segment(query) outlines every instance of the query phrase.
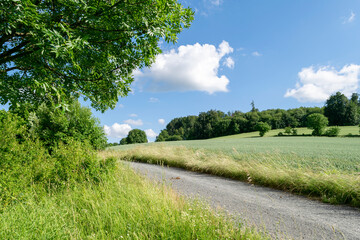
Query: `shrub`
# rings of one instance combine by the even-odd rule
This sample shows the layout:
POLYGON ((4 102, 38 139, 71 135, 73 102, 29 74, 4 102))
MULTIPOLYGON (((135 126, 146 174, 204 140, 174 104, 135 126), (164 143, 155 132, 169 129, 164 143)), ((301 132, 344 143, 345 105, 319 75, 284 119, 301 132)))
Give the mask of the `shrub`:
POLYGON ((316 113, 312 113, 314 114, 310 114, 307 118, 307 124, 308 128, 313 129, 312 135, 317 136, 321 136, 323 133, 324 129, 328 124, 328 119, 322 114, 316 113))
POLYGON ((278 136, 283 136, 284 135, 281 131, 280 133, 279 131, 278 136))
POLYGON ((179 135, 174 135, 169 137, 165 140, 168 141, 181 141, 184 139, 179 135))
POLYGON ((271 126, 269 124, 262 122, 258 122, 255 127, 256 130, 259 131, 259 134, 262 138, 265 134, 265 133, 271 130, 271 126))
POLYGON ((291 134, 291 132, 292 128, 290 127, 285 127, 285 132, 283 132, 289 135, 291 134))
POLYGON ((293 128, 292 131, 292 135, 295 136, 299 133, 298 132, 297 129, 293 128))
POLYGON ((43 103, 37 108, 29 104, 21 105, 13 108, 12 112, 17 114, 27 121, 28 131, 34 138, 38 138, 44 145, 46 147, 51 150, 61 141, 66 143, 68 139, 73 139, 77 141, 84 142, 86 141, 90 143, 94 149, 104 149, 107 142, 103 128, 99 125, 99 121, 97 118, 93 117, 90 108, 82 107, 78 101, 75 101, 69 105, 66 111, 56 107, 53 103, 43 103))
POLYGON ((334 127, 332 127, 326 130, 325 135, 330 137, 334 137, 338 136, 340 132, 340 128, 336 126, 334 127))
POLYGON ((105 163, 98 159, 97 154, 90 143, 77 141, 76 139, 70 138, 66 139, 66 144, 61 142, 52 148, 51 155, 49 152, 38 139, 29 136, 24 120, 13 114, 5 111, 0 111, 0 210, 15 201, 21 201, 28 191, 35 190, 37 196, 41 196, 46 193, 72 187, 74 182, 81 182, 88 181, 99 182, 103 172, 109 171, 104 168, 109 168, 112 164, 105 163))

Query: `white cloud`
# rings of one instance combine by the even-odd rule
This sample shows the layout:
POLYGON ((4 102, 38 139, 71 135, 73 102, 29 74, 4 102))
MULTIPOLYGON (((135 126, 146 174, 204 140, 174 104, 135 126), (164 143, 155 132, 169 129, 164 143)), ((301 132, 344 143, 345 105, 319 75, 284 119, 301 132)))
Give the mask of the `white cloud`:
POLYGON ((224 65, 228 67, 229 68, 233 69, 235 64, 234 60, 230 57, 226 58, 223 64, 224 65))
POLYGON ((128 115, 131 117, 138 117, 138 115, 133 113, 133 114, 128 115))
POLYGON ((118 107, 120 108, 124 108, 124 105, 123 104, 119 104, 118 107))
POLYGON ((346 95, 348 98, 353 93, 357 91, 359 82, 360 65, 350 64, 352 65, 346 65, 339 71, 329 66, 321 67, 317 70, 314 70, 314 67, 303 68, 301 72, 298 73, 299 81, 296 85, 294 89, 288 89, 284 97, 292 97, 296 98, 299 102, 322 102, 326 100, 331 95, 339 91, 346 95))
POLYGON ((154 138, 159 134, 155 133, 152 129, 149 129, 145 130, 145 132, 148 138, 154 138))
POLYGON ((222 4, 223 0, 210 0, 210 2, 212 5, 219 6, 222 4))
POLYGON ((154 103, 159 102, 159 99, 157 98, 151 97, 149 100, 149 102, 154 103))
POLYGON ((165 123, 165 119, 158 119, 158 123, 162 125, 166 124, 165 123))
POLYGON ((350 16, 344 18, 346 19, 343 21, 343 24, 350 23, 354 21, 355 20, 355 16, 356 16, 354 12, 352 11, 351 10, 350 16))
POLYGON ((253 51, 255 52, 252 52, 252 55, 256 57, 262 56, 262 54, 257 51, 253 51))
POLYGON ((231 48, 228 42, 223 41, 217 49, 214 45, 206 44, 202 45, 198 43, 191 45, 186 45, 180 46, 177 50, 173 49, 169 52, 158 55, 155 62, 150 69, 147 69, 140 74, 136 74, 137 82, 144 86, 147 90, 155 92, 182 91, 203 91, 211 94, 215 92, 228 92, 227 86, 229 82, 228 78, 223 75, 219 77, 218 72, 220 62, 224 56, 233 52, 233 48, 231 48))
POLYGON ((107 136, 115 138, 122 138, 127 136, 129 132, 130 131, 132 130, 131 126, 128 124, 121 124, 115 123, 111 126, 104 125, 104 131, 107 136))
POLYGON ((142 126, 143 124, 143 123, 141 119, 136 120, 130 119, 126 120, 125 119, 124 123, 134 126, 142 126))

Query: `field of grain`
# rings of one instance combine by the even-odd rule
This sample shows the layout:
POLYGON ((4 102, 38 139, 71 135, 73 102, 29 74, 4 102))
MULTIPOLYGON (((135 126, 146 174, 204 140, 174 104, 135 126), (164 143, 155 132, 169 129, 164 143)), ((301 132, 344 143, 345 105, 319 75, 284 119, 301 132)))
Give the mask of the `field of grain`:
MULTIPOLYGON (((185 168, 194 171, 204 172, 237 179, 261 185, 268 186, 296 193, 319 198, 326 202, 345 204, 360 206, 360 137, 314 137, 310 136, 258 137, 257 132, 204 140, 170 142, 120 146, 109 149, 112 154, 120 158, 129 160, 163 164, 185 168)), ((359 127, 342 127, 342 133, 346 130, 355 135, 359 127)))

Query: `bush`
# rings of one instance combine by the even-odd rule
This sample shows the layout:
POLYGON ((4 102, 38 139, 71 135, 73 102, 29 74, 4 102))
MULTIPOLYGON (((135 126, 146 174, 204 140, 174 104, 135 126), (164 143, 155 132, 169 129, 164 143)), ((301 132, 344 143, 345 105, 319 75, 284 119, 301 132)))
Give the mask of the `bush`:
POLYGON ((293 128, 292 131, 292 135, 295 136, 298 134, 297 129, 293 128))
POLYGON ((174 135, 169 137, 165 140, 168 141, 181 141, 184 139, 179 135, 174 135))
POLYGON ((255 127, 256 130, 259 131, 259 134, 262 138, 265 134, 265 133, 271 130, 271 126, 269 124, 262 122, 258 122, 255 127))
POLYGON ((283 132, 289 135, 291 134, 292 128, 290 127, 285 127, 285 132, 283 132))
POLYGON ((281 131, 280 133, 279 131, 278 136, 283 136, 284 135, 281 131))
POLYGON ((307 124, 308 128, 313 129, 312 135, 317 136, 321 136, 323 133, 324 129, 328 124, 328 119, 322 114, 316 113, 312 113, 314 114, 310 114, 307 118, 307 124))
POLYGON ((68 139, 73 139, 82 142, 88 141, 94 149, 104 149, 107 143, 106 137, 103 128, 99 125, 99 121, 97 118, 93 117, 90 108, 82 107, 78 101, 75 101, 69 105, 66 111, 56 107, 54 104, 49 103, 47 104, 43 103, 37 108, 29 104, 21 105, 12 109, 12 112, 17 114, 27 121, 28 130, 33 138, 38 138, 50 151, 61 141, 66 143, 68 139))
POLYGON ((340 132, 340 128, 336 126, 334 127, 332 127, 326 130, 325 135, 330 137, 334 137, 338 136, 340 132))
POLYGON ((15 201, 21 201, 26 192, 35 190, 37 196, 41 196, 46 193, 72 187, 74 182, 82 182, 89 181, 98 182, 103 174, 111 165, 100 161, 97 155, 90 143, 77 141, 76 139, 70 138, 66 139, 66 144, 61 142, 52 148, 51 155, 39 140, 29 136, 27 129, 26 122, 14 114, 0 110, 0 210, 15 201))

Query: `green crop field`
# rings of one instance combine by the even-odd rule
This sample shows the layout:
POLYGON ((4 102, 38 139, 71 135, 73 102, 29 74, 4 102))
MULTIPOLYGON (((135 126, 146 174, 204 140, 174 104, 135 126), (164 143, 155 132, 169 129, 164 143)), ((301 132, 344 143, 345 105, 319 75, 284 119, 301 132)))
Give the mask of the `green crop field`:
MULTIPOLYGON (((326 202, 347 204, 360 207, 360 146, 359 127, 341 127, 341 137, 284 136, 280 137, 275 137, 280 130, 271 131, 264 137, 259 137, 257 132, 241 134, 205 140, 199 140, 155 143, 118 146, 107 150, 123 159, 153 163, 157 163, 186 168, 190 170, 209 173, 228 177, 298 193, 319 198, 326 202), (350 133, 353 137, 344 137, 350 133)), ((298 134, 310 134, 311 130, 303 128, 298 130, 298 134)))

